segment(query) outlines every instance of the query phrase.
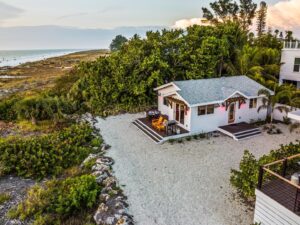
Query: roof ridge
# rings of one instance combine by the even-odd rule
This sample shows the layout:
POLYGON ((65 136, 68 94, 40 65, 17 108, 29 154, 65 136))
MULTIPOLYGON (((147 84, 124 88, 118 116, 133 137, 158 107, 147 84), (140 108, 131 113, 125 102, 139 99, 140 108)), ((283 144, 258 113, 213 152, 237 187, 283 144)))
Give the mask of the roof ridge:
POLYGON ((177 82, 181 83, 185 82, 198 81, 212 80, 225 79, 234 78, 241 77, 245 77, 251 79, 248 76, 244 75, 236 75, 232 76, 227 76, 215 77, 211 78, 195 79, 184 80, 178 81, 172 81, 175 83, 179 83, 177 82))

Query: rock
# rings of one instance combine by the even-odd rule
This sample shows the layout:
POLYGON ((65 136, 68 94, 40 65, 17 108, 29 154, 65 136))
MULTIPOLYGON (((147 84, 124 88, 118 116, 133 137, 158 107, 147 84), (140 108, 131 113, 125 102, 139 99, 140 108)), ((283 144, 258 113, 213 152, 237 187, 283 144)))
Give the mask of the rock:
POLYGON ((104 181, 105 180, 110 176, 105 172, 106 173, 104 173, 101 175, 97 177, 96 176, 96 180, 97 184, 101 185, 104 181))
POLYGON ((104 143, 102 144, 101 145, 101 151, 106 151, 111 148, 111 146, 104 143))
POLYGON ((96 162, 96 163, 100 164, 104 164, 108 166, 110 166, 114 164, 114 160, 112 158, 106 157, 100 157, 102 158, 98 158, 96 162))
POLYGON ((106 194, 101 194, 100 197, 100 201, 105 202, 106 202, 110 199, 110 195, 105 193, 106 194))
POLYGON ((106 186, 104 187, 109 187, 116 186, 117 182, 117 180, 113 177, 109 177, 103 181, 103 184, 106 186))
POLYGON ((110 172, 110 167, 106 165, 101 164, 97 164, 92 167, 92 171, 98 171, 103 173, 106 172, 110 172))
POLYGON ((83 167, 85 163, 86 163, 91 160, 96 158, 100 156, 97 154, 91 154, 81 163, 80 167, 83 167))

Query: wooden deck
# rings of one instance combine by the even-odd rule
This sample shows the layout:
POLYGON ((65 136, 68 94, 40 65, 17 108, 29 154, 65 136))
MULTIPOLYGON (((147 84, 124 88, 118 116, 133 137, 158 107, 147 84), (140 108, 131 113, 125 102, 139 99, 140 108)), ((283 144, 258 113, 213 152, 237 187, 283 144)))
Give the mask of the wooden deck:
POLYGON ((260 129, 251 124, 250 124, 243 122, 242 123, 232 124, 224 126, 221 126, 217 129, 221 132, 229 136, 238 141, 254 137, 260 135, 261 135, 261 133, 260 129))
MULTIPOLYGON (((151 122, 146 118, 139 118, 141 119, 137 119, 149 128, 154 132, 158 134, 162 137, 168 137, 176 135, 177 134, 168 134, 164 131, 159 131, 153 128, 151 122)), ((180 130, 180 134, 186 134, 190 132, 188 131, 177 125, 176 124, 176 128, 179 128, 180 130)))
POLYGON ((297 192, 296 188, 283 181, 279 179, 275 179, 273 180, 268 182, 264 184, 261 190, 262 192, 277 202, 296 214, 300 216, 300 211, 294 211, 295 205, 295 201, 297 192))
POLYGON ((233 124, 225 126, 218 127, 230 133, 235 134, 243 132, 254 129, 255 129, 257 128, 253 125, 243 122, 241 123, 233 124))

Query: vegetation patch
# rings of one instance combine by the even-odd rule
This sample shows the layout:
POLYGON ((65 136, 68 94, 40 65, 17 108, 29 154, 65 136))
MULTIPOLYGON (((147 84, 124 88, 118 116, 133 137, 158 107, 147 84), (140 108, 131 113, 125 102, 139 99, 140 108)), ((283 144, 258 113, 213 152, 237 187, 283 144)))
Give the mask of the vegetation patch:
POLYGON ((0 205, 10 200, 11 196, 9 194, 5 193, 0 193, 0 205))
POLYGON ((96 143, 100 145, 101 141, 100 137, 96 137, 93 133, 93 129, 89 124, 83 123, 77 125, 73 125, 60 131, 40 136, 32 137, 12 137, 0 139, 0 161, 2 165, 2 172, 5 174, 16 174, 19 176, 41 179, 47 176, 55 176, 61 174, 64 169, 80 164, 93 150, 91 143, 96 143), (96 138, 99 141, 95 141, 96 138))
MULTIPOLYGON (((64 180, 54 180, 48 181, 43 185, 37 185, 31 188, 28 192, 25 200, 16 209, 9 211, 10 217, 18 218, 22 220, 33 218, 35 220, 34 225, 52 224, 63 224, 63 222, 68 220, 77 213, 82 214, 81 210, 85 211, 94 207, 97 202, 97 198, 101 190, 100 186, 96 182, 95 177, 91 175, 83 175, 73 178, 68 178, 64 180)), ((84 224, 83 220, 80 224, 84 224)))
MULTIPOLYGON (((258 159, 256 159, 254 155, 247 150, 245 151, 242 159, 239 166, 239 170, 231 169, 231 176, 230 180, 232 185, 237 188, 242 197, 244 197, 250 200, 255 197, 255 189, 257 186, 258 181, 259 167, 272 162, 300 153, 300 141, 283 146, 276 150, 272 150, 269 154, 263 156, 258 159)), ((272 168, 272 170, 280 172, 280 168, 272 168)), ((264 179, 268 179, 268 176, 264 176, 264 179)))

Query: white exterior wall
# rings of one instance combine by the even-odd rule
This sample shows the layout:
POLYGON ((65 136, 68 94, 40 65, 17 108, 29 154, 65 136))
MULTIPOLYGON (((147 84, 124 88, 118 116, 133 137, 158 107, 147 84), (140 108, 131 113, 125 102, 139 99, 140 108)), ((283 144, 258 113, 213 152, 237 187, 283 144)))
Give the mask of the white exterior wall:
MULTIPOLYGON (((191 133, 204 133, 211 132, 217 130, 217 128, 221 126, 228 125, 228 118, 229 110, 226 111, 226 107, 221 107, 215 108, 214 114, 204 115, 198 116, 198 107, 193 107, 191 111, 192 115, 191 116, 191 133)), ((238 102, 236 102, 235 115, 235 119, 234 123, 246 122, 248 123, 252 121, 265 120, 267 115, 267 110, 265 109, 261 110, 258 114, 257 110, 260 105, 262 105, 262 98, 258 98, 257 103, 257 108, 249 109, 249 100, 247 100, 245 104, 242 105, 240 109, 238 109, 238 102)))
MULTIPOLYGON (((283 122, 283 118, 288 116, 286 112, 285 111, 281 112, 279 110, 275 109, 273 113, 273 118, 276 120, 283 122)), ((284 106, 290 109, 290 112, 294 112, 300 110, 299 108, 293 108, 287 105, 280 104, 276 104, 275 107, 280 106, 284 106)), ((293 123, 298 122, 300 122, 292 119, 291 119, 292 124, 293 123)))
MULTIPOLYGON (((172 104, 172 108, 163 104, 163 100, 165 96, 169 96, 173 94, 176 94, 176 97, 178 99, 182 101, 185 101, 179 96, 178 96, 175 91, 175 87, 174 86, 170 86, 170 87, 165 88, 158 91, 158 110, 164 115, 168 115, 170 121, 171 120, 175 120, 176 110, 175 103, 172 104)), ((178 121, 178 125, 187 130, 190 131, 191 123, 191 119, 190 121, 191 115, 191 110, 189 109, 185 115, 184 120, 184 124, 180 124, 178 121)))
POLYGON ((297 81, 297 88, 300 88, 300 72, 294 72, 294 66, 295 58, 300 58, 300 49, 283 49, 282 52, 281 57, 281 61, 282 65, 280 71, 280 82, 281 84, 283 80, 288 80, 297 81))
POLYGON ((257 223, 263 225, 300 225, 300 217, 283 206, 275 201, 271 198, 260 191, 256 189, 256 201, 254 219, 254 223, 257 223))

